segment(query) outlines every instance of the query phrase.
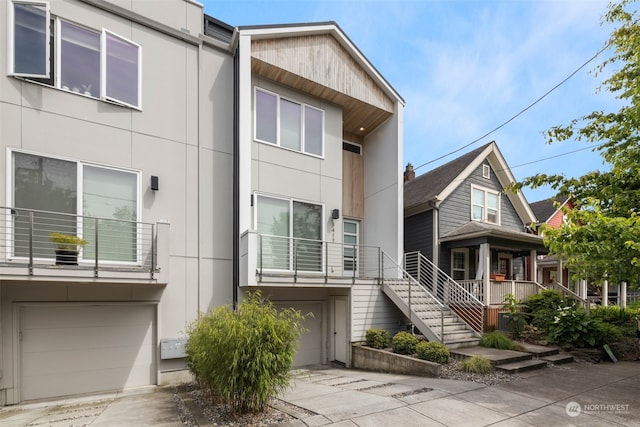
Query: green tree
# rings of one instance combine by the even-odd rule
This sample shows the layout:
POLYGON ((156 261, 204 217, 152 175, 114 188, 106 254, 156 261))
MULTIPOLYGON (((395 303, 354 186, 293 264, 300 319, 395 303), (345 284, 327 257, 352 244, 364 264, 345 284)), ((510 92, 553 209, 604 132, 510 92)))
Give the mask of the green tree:
POLYGON ((544 228, 545 242, 551 253, 562 255, 577 278, 591 280, 607 279, 614 283, 626 281, 634 287, 638 287, 640 263, 640 155, 640 26, 635 8, 635 0, 623 0, 609 5, 602 21, 615 25, 606 46, 612 54, 596 68, 596 76, 611 70, 611 75, 602 82, 599 89, 611 92, 620 102, 620 110, 612 112, 596 111, 572 121, 567 126, 556 126, 547 131, 548 143, 574 140, 599 144, 595 149, 602 155, 604 165, 611 168, 607 171, 594 171, 579 177, 569 178, 560 174, 552 175, 540 174, 527 178, 515 187, 529 186, 534 188, 548 184, 561 195, 572 197, 577 208, 567 213, 567 222, 559 229, 544 228))

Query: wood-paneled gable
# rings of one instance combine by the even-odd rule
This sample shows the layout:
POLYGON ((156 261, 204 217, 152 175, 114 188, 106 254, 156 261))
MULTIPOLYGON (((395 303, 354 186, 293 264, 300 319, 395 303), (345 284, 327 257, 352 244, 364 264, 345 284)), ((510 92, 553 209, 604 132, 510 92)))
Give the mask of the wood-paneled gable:
POLYGON ((319 35, 282 38, 256 39, 252 41, 252 72, 317 97, 342 106, 343 110, 344 130, 357 135, 365 135, 393 115, 395 108, 394 103, 348 52, 330 34, 319 35))

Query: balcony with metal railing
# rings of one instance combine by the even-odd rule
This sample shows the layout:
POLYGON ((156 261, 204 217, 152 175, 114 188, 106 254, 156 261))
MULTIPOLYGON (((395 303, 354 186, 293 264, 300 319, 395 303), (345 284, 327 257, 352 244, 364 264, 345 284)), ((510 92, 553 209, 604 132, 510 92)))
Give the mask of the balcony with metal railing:
POLYGON ((155 283, 157 270, 156 230, 154 224, 133 221, 92 217, 38 210, 0 207, 0 273, 3 279, 39 281, 118 282, 155 283), (80 245, 73 242, 80 239, 80 245))
POLYGON ((250 285, 266 285, 270 284, 287 285, 303 284, 307 286, 335 286, 350 287, 358 282, 379 283, 381 276, 381 248, 375 246, 355 245, 300 238, 296 238, 258 234, 254 232, 246 232, 241 238, 241 286, 250 285))

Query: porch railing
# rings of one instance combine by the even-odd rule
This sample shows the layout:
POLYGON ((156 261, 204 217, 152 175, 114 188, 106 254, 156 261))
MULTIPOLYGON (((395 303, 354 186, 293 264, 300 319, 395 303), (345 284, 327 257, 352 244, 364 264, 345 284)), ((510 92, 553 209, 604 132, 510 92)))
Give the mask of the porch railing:
POLYGON ((422 287, 429 290, 435 295, 447 306, 451 309, 475 331, 481 333, 484 326, 484 309, 482 301, 478 299, 476 295, 468 289, 457 282, 441 270, 431 261, 419 252, 409 252, 405 254, 405 270, 412 276, 418 280, 422 287))
POLYGON ((7 266, 26 266, 28 275, 34 275, 35 267, 46 267, 56 265, 60 268, 92 269, 95 277, 99 277, 99 272, 107 270, 119 270, 148 272, 153 279, 156 263, 155 233, 154 224, 125 220, 101 218, 39 210, 4 207, 0 207, 0 264, 7 266), (81 237, 87 243, 79 248, 76 267, 75 255, 70 259, 68 254, 56 256, 56 245, 50 241, 50 233, 60 233, 81 237))
POLYGON ((295 282, 302 278, 316 278, 321 277, 327 280, 331 278, 351 279, 353 282, 357 279, 379 279, 381 275, 381 248, 374 246, 354 245, 309 239, 266 235, 258 235, 258 278, 261 282, 266 275, 290 275, 295 282))

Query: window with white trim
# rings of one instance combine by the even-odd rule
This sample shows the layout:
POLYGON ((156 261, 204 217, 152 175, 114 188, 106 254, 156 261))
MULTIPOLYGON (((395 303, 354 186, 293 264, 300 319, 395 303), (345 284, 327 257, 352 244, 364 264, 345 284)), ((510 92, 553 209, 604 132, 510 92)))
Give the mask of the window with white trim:
POLYGON ((136 222, 140 213, 139 196, 140 173, 135 171, 112 168, 75 161, 42 156, 23 152, 11 151, 11 176, 12 188, 9 205, 13 207, 12 224, 14 232, 12 255, 18 257, 28 256, 28 230, 33 229, 33 249, 35 258, 52 258, 53 247, 49 239, 49 233, 54 232, 81 236, 88 241, 81 256, 85 260, 95 260, 96 221, 91 218, 101 218, 98 224, 99 260, 130 263, 138 261, 138 236, 136 222), (33 212, 33 226, 30 225, 29 211, 33 212))
POLYGON ((475 221, 482 221, 496 224, 500 224, 500 195, 498 192, 478 187, 472 186, 471 191, 471 219, 475 221))
POLYGON ((482 167, 482 172, 483 178, 490 179, 490 166, 487 164, 483 164, 482 167))
POLYGON ((319 157, 323 157, 324 137, 324 111, 306 104, 282 97, 277 94, 255 87, 255 107, 254 136, 255 140, 272 144, 285 148, 319 157))
POLYGON ((139 109, 141 108, 141 63, 142 49, 140 45, 105 29, 99 31, 66 20, 60 17, 51 17, 48 3, 29 0, 14 0, 10 3, 9 24, 9 41, 8 51, 10 75, 25 78, 72 92, 139 109))
POLYGON ((266 269, 306 271, 315 272, 322 271, 322 258, 323 206, 295 200, 262 195, 255 195, 256 202, 256 229, 259 234, 259 264, 266 269))
POLYGON ((455 280, 467 280, 468 278, 469 265, 468 258, 468 249, 452 249, 451 254, 451 277, 455 280))
POLYGON ((44 2, 24 0, 22 1, 14 1, 8 4, 9 33, 8 54, 9 74, 23 77, 48 78, 50 73, 50 65, 49 61, 50 51, 50 28, 49 23, 50 19, 49 4, 44 2))

